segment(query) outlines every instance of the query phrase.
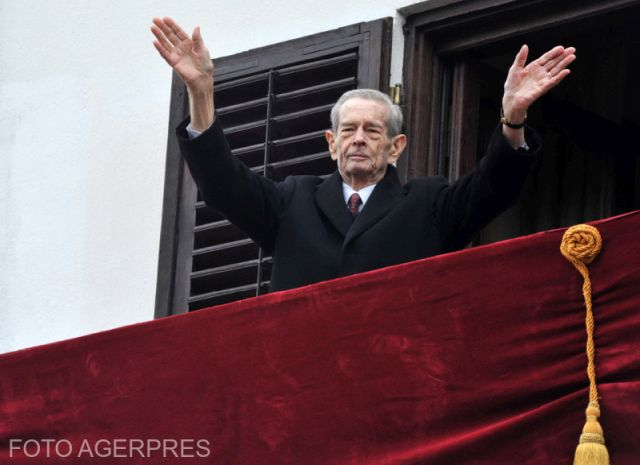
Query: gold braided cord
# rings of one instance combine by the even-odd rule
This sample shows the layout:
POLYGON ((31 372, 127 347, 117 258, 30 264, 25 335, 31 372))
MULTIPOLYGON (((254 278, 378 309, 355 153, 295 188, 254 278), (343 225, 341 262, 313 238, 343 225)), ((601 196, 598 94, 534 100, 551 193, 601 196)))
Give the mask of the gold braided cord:
POLYGON ((584 278, 583 293, 586 309, 586 323, 587 339, 586 350, 588 362, 587 371, 590 384, 589 397, 590 402, 598 402, 598 394, 596 382, 595 361, 594 324, 591 295, 591 283, 588 270, 586 265, 591 263, 598 255, 602 247, 602 241, 598 230, 593 226, 583 224, 570 227, 564 234, 560 248, 561 252, 565 258, 571 262, 584 278))
POLYGON ((587 267, 598 255, 602 247, 601 237, 597 229, 588 225, 581 224, 570 228, 564 234, 560 248, 561 252, 574 266, 580 273, 584 280, 582 289, 586 308, 586 317, 585 322, 587 334, 586 352, 588 361, 587 370, 590 385, 589 394, 589 403, 585 412, 586 419, 574 457, 574 465, 610 465, 609 453, 605 444, 604 433, 599 421, 600 411, 596 381, 594 330, 594 321, 591 294, 591 283, 587 267))

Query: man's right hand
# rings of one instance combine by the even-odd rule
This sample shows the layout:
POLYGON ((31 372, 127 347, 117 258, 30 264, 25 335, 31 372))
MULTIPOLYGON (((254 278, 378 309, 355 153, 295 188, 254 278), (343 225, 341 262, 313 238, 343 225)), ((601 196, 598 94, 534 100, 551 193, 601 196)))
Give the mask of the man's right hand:
POLYGON ((171 18, 166 17, 162 19, 154 17, 151 31, 157 39, 153 42, 155 47, 163 58, 176 72, 186 85, 189 95, 192 128, 203 133, 213 122, 214 116, 213 89, 213 65, 208 50, 203 42, 199 27, 195 28, 191 37, 183 31, 181 27, 171 18))

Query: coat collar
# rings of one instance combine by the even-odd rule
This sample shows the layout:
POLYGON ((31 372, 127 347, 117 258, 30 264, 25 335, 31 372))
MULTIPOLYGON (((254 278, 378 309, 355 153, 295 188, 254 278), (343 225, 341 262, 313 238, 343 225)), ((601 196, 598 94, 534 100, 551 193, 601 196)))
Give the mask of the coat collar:
POLYGON ((381 220, 404 196, 405 192, 400 183, 395 167, 389 165, 384 177, 377 185, 363 209, 353 222, 351 215, 346 207, 342 190, 342 178, 337 170, 318 187, 315 197, 316 203, 318 207, 334 226, 345 238, 345 244, 381 220))
POLYGON ((346 207, 342 191, 342 179, 338 171, 336 171, 318 186, 315 196, 315 200, 318 207, 321 211, 341 234, 342 236, 346 236, 347 232, 352 224, 352 220, 351 215, 346 207))
POLYGON ((390 210, 394 207, 404 198, 405 194, 404 190, 400 183, 395 167, 389 164, 384 178, 379 182, 362 210, 358 215, 349 229, 345 238, 345 245, 359 235, 384 218, 390 210))

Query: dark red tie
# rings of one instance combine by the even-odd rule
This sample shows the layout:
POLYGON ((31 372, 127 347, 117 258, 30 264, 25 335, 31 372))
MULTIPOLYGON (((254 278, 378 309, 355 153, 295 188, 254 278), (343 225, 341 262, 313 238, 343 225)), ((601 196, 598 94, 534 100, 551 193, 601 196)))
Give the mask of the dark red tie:
POLYGON ((355 217, 358 213, 359 209, 359 207, 362 203, 362 201, 358 193, 353 193, 350 197, 347 204, 348 208, 353 216, 355 217))

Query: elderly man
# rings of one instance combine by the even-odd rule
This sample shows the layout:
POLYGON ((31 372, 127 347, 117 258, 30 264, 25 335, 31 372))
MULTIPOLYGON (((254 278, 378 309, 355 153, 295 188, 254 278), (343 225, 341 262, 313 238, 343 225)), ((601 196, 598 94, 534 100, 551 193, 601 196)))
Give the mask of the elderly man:
POLYGON ((490 143, 486 154, 474 171, 450 185, 444 177, 421 177, 402 185, 393 165, 405 148, 406 136, 401 133, 402 114, 386 95, 374 90, 360 89, 346 92, 331 111, 332 129, 326 132, 330 155, 337 163, 337 172, 325 180, 314 176, 292 176, 279 183, 257 176, 232 155, 214 111, 212 62, 198 27, 190 37, 170 18, 156 19, 151 29, 157 39, 154 44, 160 54, 185 82, 189 96, 191 118, 178 128, 177 133, 181 150, 207 204, 218 210, 273 255, 271 290, 281 290, 431 256, 464 247, 476 232, 515 201, 534 155, 540 150, 541 142, 536 133, 523 125, 528 107, 570 73, 567 67, 575 58, 575 49, 557 46, 525 67, 528 51, 526 45, 521 48, 507 77, 503 99, 504 116, 490 143))

